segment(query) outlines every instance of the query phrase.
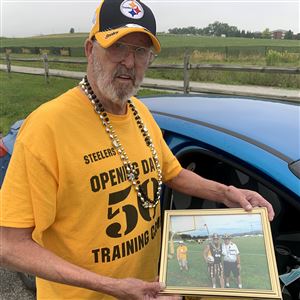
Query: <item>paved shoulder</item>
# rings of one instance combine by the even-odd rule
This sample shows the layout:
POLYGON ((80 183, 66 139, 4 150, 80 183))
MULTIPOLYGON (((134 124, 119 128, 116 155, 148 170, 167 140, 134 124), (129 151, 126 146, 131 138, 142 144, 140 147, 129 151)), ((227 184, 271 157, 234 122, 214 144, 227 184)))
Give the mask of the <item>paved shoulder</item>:
POLYGON ((34 300, 36 299, 35 294, 33 291, 28 290, 25 286, 17 273, 0 268, 0 299, 3 300, 34 300))
MULTIPOLYGON (((213 83, 199 82, 190 81, 189 84, 189 91, 192 93, 208 93, 221 94, 245 96, 280 99, 300 102, 300 89, 285 89, 281 88, 260 86, 244 85, 233 85, 213 83)), ((169 80, 148 78, 144 78, 142 85, 145 88, 150 88, 159 89, 159 88, 172 90, 182 92, 183 90, 183 81, 175 80, 169 80)), ((81 79, 85 74, 84 72, 69 71, 54 69, 50 69, 49 72, 50 76, 57 76, 77 79, 81 79)), ((20 66, 11 66, 11 71, 14 72, 31 74, 42 75, 44 74, 44 69, 40 68, 35 68, 20 66)), ((6 65, 0 63, 0 70, 6 70, 6 65)))
MULTIPOLYGON (((234 85, 213 83, 203 82, 198 82, 190 81, 189 84, 189 91, 192 93, 207 93, 222 94, 231 95, 248 96, 268 98, 279 99, 294 101, 300 102, 300 90, 296 89, 286 89, 274 87, 259 86, 245 85, 234 85)), ((183 90, 183 81, 173 80, 154 79, 150 78, 144 78, 142 86, 144 87, 153 88, 162 86, 163 88, 171 87, 172 90, 183 90)))

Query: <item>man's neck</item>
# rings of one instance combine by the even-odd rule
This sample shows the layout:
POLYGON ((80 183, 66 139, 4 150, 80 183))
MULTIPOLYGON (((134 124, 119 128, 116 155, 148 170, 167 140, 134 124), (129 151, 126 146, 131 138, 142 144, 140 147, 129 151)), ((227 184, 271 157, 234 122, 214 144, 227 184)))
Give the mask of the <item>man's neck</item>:
MULTIPOLYGON (((100 96, 98 99, 99 99, 104 108, 106 112, 117 115, 125 115, 127 112, 127 101, 121 102, 113 102, 113 101, 109 99, 105 99, 105 98, 100 96)), ((98 95, 97 96, 98 98, 98 95)))
POLYGON ((91 86, 93 91, 103 106, 106 112, 117 115, 123 115, 127 113, 127 101, 113 101, 113 100, 103 96, 97 87, 91 79, 90 84, 91 86))

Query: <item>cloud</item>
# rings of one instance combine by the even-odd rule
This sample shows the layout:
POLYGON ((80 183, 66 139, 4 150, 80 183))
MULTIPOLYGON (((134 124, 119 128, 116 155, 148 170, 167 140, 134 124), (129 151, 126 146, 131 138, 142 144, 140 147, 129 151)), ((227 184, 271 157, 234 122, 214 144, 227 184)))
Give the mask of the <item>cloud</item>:
MULTIPOLYGON (((156 16, 158 31, 167 31, 171 28, 193 26, 200 28, 206 27, 210 23, 217 21, 224 22, 242 29, 253 31, 263 31, 267 26, 271 30, 280 29, 291 29, 294 33, 299 32, 299 1, 248 1, 244 0, 234 1, 218 0, 202 1, 198 0, 194 1, 154 0, 144 0, 144 2, 150 6, 156 16)), ((13 36, 18 37, 44 34, 67 33, 72 26, 76 32, 89 32, 94 12, 100 1, 21 1, 5 0, 1 2, 1 20, 2 36, 13 36)))

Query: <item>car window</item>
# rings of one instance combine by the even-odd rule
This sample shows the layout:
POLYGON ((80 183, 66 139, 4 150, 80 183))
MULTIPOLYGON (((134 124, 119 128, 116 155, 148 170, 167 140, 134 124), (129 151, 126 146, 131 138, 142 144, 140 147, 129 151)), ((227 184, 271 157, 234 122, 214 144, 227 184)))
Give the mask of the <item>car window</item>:
MULTIPOLYGON (((247 167, 239 161, 230 160, 213 154, 208 151, 192 151, 178 157, 183 167, 193 166, 193 171, 198 174, 208 179, 214 180, 229 185, 233 185, 240 188, 255 190, 268 200, 273 206, 275 213, 275 217, 271 224, 272 234, 274 243, 287 245, 292 244, 293 248, 297 247, 300 255, 300 237, 299 206, 296 205, 296 200, 291 198, 282 187, 276 186, 273 182, 269 181, 256 171, 247 167), (287 232, 294 233, 293 237, 285 235, 287 232)), ((214 202, 188 196, 184 194, 166 189, 164 196, 163 209, 201 209, 224 208, 224 205, 214 202)))

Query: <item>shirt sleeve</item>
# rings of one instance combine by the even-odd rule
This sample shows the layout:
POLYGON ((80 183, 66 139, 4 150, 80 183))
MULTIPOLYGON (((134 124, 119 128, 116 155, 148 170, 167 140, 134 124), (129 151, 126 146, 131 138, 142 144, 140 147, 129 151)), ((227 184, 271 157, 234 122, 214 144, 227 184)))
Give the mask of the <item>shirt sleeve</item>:
POLYGON ((53 223, 55 218, 57 182, 40 159, 35 156, 23 143, 17 141, 15 145, 14 150, 5 178, 1 192, 1 207, 0 222, 1 226, 20 228, 36 227, 33 234, 39 240, 41 233, 49 227, 53 223))

